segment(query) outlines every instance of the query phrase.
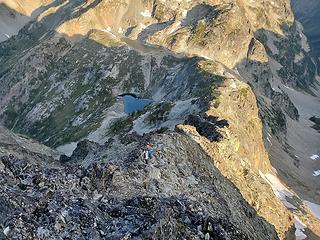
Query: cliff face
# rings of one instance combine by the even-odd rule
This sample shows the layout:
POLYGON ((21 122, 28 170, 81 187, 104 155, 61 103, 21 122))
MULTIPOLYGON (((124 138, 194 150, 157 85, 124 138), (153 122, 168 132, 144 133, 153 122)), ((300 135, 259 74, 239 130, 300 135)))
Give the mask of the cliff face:
POLYGON ((239 189, 244 198, 255 208, 259 215, 275 226, 280 238, 284 239, 293 224, 293 215, 289 213, 285 207, 273 193, 271 188, 261 176, 261 172, 266 173, 271 171, 271 165, 269 161, 268 155, 265 150, 262 135, 262 125, 258 115, 258 110, 255 97, 249 86, 236 79, 229 79, 224 82, 224 84, 217 89, 221 94, 217 99, 212 102, 211 106, 206 114, 227 120, 229 124, 229 128, 223 128, 219 131, 223 136, 222 140, 217 142, 212 142, 200 135, 194 127, 189 125, 181 125, 180 128, 200 144, 207 153, 213 159, 215 164, 222 174, 232 181, 239 189))
MULTIPOLYGON (((311 125, 309 118, 318 114, 319 90, 319 63, 311 51, 301 25, 294 20, 289 1, 225 1, 221 0, 193 1, 169 1, 91 0, 70 1, 34 1, 31 5, 26 1, 4 1, 0 6, 2 26, 12 26, 13 36, 0 44, 0 111, 2 124, 16 132, 28 135, 52 147, 67 149, 80 140, 86 138, 103 144, 111 137, 118 140, 128 133, 136 132, 141 135, 153 131, 174 130, 179 123, 178 133, 155 136, 156 148, 163 149, 156 138, 175 142, 165 147, 172 148, 179 154, 172 155, 163 150, 165 161, 180 156, 184 150, 190 155, 187 160, 196 165, 197 156, 186 148, 176 149, 175 144, 183 143, 199 152, 193 141, 199 142, 202 156, 205 152, 220 172, 234 183, 244 198, 258 214, 274 226, 279 237, 283 239, 291 233, 294 219, 292 213, 283 206, 288 200, 295 208, 294 213, 316 234, 320 235, 317 228, 318 221, 304 205, 302 199, 318 203, 319 185, 312 172, 318 170, 318 162, 309 158, 319 150, 319 133, 311 125), (155 101, 143 110, 130 115, 124 113, 122 103, 116 97, 120 94, 129 92, 155 101), (297 194, 282 197, 267 184, 269 176, 278 177, 297 194), (8 13, 13 13, 12 18, 8 18, 8 13)), ((152 173, 164 187, 155 186, 159 192, 173 191, 176 195, 182 188, 166 189, 165 185, 170 184, 171 179, 165 177, 166 171, 163 167, 156 169, 151 168, 152 173)), ((115 152, 119 147, 129 150, 130 146, 112 145, 109 160, 124 164, 117 154, 127 158, 127 153, 115 152)), ((249 229, 242 235, 250 239, 263 238, 262 233, 254 233, 249 229)), ((194 234, 193 226, 183 234, 194 234)), ((102 160, 102 154, 100 158, 86 159, 90 162, 102 160)), ((161 229, 161 225, 152 225, 154 229, 161 229)), ((235 225, 243 227, 238 218, 235 225)), ((90 150, 93 156, 98 147, 90 150)), ((156 159, 163 162, 160 154, 156 159)), ((14 156, 13 161, 22 158, 14 156)), ((211 208, 209 203, 203 209, 211 208)), ((165 218, 172 215, 164 213, 165 218)), ((127 202, 121 207, 128 207, 127 202)))

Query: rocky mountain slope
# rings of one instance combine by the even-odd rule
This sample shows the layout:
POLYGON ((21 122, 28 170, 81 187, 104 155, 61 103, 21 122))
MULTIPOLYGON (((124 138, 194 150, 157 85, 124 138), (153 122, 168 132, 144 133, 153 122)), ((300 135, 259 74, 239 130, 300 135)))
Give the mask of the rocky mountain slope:
MULTIPOLYGON (((289 0, 267 2, 260 0, 253 1, 231 0, 182 1, 148 0, 141 1, 85 0, 74 1, 50 0, 44 1, 0 1, 1 34, 6 36, 0 44, 0 107, 1 123, 13 131, 27 135, 47 145, 71 154, 79 140, 86 138, 104 145, 109 138, 118 140, 124 135, 135 132, 141 135, 153 131, 174 130, 176 125, 180 124, 176 132, 165 135, 164 139, 178 138, 191 144, 196 141, 223 175, 231 180, 240 191, 244 199, 254 208, 258 215, 274 226, 278 236, 283 239, 291 233, 294 224, 301 220, 306 225, 304 233, 297 229, 296 233, 310 237, 320 234, 318 228, 319 220, 303 200, 319 204, 320 186, 318 182, 320 136, 311 120, 319 116, 319 61, 314 55, 304 34, 302 25, 294 20, 289 0), (128 115, 123 110, 123 102, 116 97, 123 93, 133 93, 141 97, 152 99, 153 103, 144 109, 128 115), (277 176, 288 186, 284 193, 275 187, 272 181, 277 176)), ((111 161, 121 165, 123 160, 116 151, 120 146, 111 145, 111 161)), ((91 158, 102 150, 96 146, 91 155, 90 163, 101 158, 91 158)), ((196 155, 191 155, 187 158, 193 161, 197 159, 196 155)), ((245 229, 248 239, 255 238, 245 229)), ((121 146, 126 152, 131 146, 121 146)), ((14 155, 12 162, 21 158, 14 155)), ((72 161, 80 162, 76 156, 72 161)), ((59 170, 58 177, 65 170, 59 170)))
MULTIPOLYGON (((34 159, 12 155, 1 157, 0 166, 1 195, 0 199, 2 207, 0 217, 4 231, 0 233, 1 238, 16 239, 58 239, 62 238, 75 239, 184 239, 214 238, 219 239, 278 239, 274 227, 258 216, 254 209, 245 201, 232 183, 224 178, 214 166, 210 157, 205 154, 201 147, 187 137, 176 133, 166 133, 128 139, 123 139, 123 143, 116 141, 104 146, 92 147, 88 142, 79 144, 72 158, 72 163, 66 166, 54 161, 51 166, 52 157, 33 153, 34 159), (155 158, 147 164, 140 154, 140 147, 146 141, 150 141, 158 148, 155 158)), ((33 146, 24 151, 29 154, 35 150, 33 146)), ((1 140, 1 149, 5 148, 1 140)))

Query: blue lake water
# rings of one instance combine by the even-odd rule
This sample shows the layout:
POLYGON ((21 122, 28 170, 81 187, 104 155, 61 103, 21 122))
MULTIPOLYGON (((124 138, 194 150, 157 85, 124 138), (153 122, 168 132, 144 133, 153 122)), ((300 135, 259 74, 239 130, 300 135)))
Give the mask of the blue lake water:
POLYGON ((153 102, 152 100, 148 99, 143 99, 134 97, 130 95, 126 95, 122 96, 124 103, 124 108, 125 112, 129 114, 134 112, 138 110, 142 110, 145 107, 153 102))

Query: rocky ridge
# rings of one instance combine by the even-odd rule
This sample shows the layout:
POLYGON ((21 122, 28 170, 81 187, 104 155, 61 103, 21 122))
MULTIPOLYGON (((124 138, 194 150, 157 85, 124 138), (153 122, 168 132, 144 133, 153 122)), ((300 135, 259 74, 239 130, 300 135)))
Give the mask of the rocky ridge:
MULTIPOLYGON (((0 166, 2 188, 0 196, 1 205, 6 207, 0 211, 1 225, 5 231, 0 233, 1 238, 18 239, 56 239, 65 238, 72 239, 76 237, 82 239, 139 239, 143 238, 164 239, 206 239, 210 238, 221 239, 278 239, 275 229, 256 213, 254 209, 245 201, 232 183, 224 178, 214 166, 211 159, 200 146, 187 137, 177 133, 166 133, 130 138, 131 143, 114 141, 98 149, 79 144, 77 150, 78 161, 63 165, 56 161, 52 166, 44 165, 48 158, 41 155, 36 155, 40 161, 36 162, 24 157, 17 157, 13 154, 1 157, 0 166), (158 149, 154 158, 147 165, 140 154, 140 147, 148 140, 158 149)), ((1 149, 5 148, 1 142, 1 149)))

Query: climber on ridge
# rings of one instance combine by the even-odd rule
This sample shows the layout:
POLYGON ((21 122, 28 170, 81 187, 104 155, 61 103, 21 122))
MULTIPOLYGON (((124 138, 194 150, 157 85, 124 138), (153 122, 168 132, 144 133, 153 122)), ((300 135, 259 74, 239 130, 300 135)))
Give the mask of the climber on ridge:
POLYGON ((153 151, 152 146, 153 148, 152 144, 148 143, 147 144, 145 150, 143 152, 144 159, 148 160, 152 158, 153 156, 153 151))

